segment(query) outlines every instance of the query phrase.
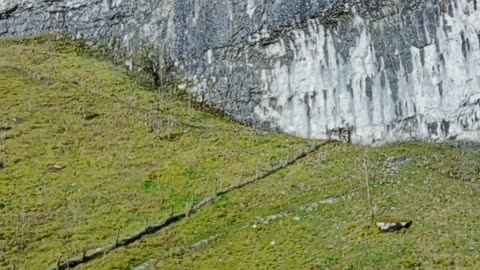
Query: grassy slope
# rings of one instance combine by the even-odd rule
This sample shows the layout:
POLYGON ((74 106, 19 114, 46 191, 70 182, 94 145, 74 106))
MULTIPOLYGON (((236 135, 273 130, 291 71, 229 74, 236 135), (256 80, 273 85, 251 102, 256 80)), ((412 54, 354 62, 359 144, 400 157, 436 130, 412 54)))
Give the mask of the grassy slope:
MULTIPOLYGON (((13 129, 1 134, 6 138, 0 146, 0 159, 6 159, 5 168, 0 170, 0 269, 9 269, 14 264, 20 269, 42 269, 55 263, 61 253, 64 258, 80 254, 82 250, 114 243, 117 229, 123 235, 130 235, 148 223, 162 220, 174 208, 179 213, 191 202, 212 194, 216 188, 228 186, 254 174, 257 161, 265 168, 307 145, 306 141, 276 134, 265 134, 195 109, 190 116, 186 105, 173 99, 158 97, 106 63, 75 54, 50 42, 2 40, 0 44, 0 126, 7 122, 13 129), (162 140, 149 131, 149 121, 160 118, 169 120, 173 127, 161 127, 177 135, 174 140, 162 140), (50 164, 59 164, 66 167, 59 172, 48 170, 50 164), (100 115, 90 120, 85 116, 100 115)), ((480 195, 479 170, 480 154, 477 147, 459 148, 405 144, 367 150, 362 147, 330 144, 314 155, 260 182, 229 194, 185 220, 156 235, 107 255, 78 269, 128 269, 151 260, 150 269, 392 269, 408 268, 433 269, 445 268, 480 269, 480 195), (369 220, 369 210, 362 176, 357 167, 358 160, 366 150, 371 161, 373 200, 378 210, 377 219, 406 217, 414 221, 414 227, 405 233, 379 234, 369 220), (393 177, 382 172, 385 158, 406 155, 410 158, 393 177), (339 197, 335 204, 321 204, 322 199, 339 197)))

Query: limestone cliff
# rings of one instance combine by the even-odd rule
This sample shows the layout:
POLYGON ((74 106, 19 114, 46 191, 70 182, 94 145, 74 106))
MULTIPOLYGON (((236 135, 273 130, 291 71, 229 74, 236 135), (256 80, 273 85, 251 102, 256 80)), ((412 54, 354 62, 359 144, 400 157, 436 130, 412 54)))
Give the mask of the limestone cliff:
POLYGON ((240 121, 305 137, 326 138, 346 133, 354 143, 375 144, 412 139, 480 141, 480 19, 480 8, 476 0, 377 0, 169 0, 3 0, 0 4, 0 36, 15 36, 51 32, 64 32, 75 36, 107 42, 115 49, 133 54, 146 46, 151 46, 158 56, 173 63, 187 90, 200 99, 221 108, 240 121))

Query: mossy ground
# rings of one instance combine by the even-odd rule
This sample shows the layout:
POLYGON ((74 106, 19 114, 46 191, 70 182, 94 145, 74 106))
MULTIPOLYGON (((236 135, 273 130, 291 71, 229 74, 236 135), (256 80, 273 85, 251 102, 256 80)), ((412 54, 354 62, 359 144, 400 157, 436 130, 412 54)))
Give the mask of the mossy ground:
MULTIPOLYGON (((47 38, 0 41, 0 128, 4 123, 12 128, 1 132, 0 158, 4 165, 0 172, 0 269, 42 269, 54 265, 60 254, 63 259, 82 254, 82 250, 113 244, 118 231, 121 237, 133 234, 147 224, 161 221, 173 210, 178 213, 195 201, 255 174, 257 164, 266 169, 312 143, 283 135, 260 132, 203 111, 189 109, 187 104, 165 95, 161 97, 107 63, 76 53, 74 49, 47 38), (59 171, 48 169, 53 163, 65 167, 59 171)), ((330 144, 299 162, 259 182, 228 194, 186 219, 153 236, 104 256, 78 269, 128 269, 148 262, 151 269, 480 269, 480 148, 473 146, 457 148, 446 145, 426 145, 410 143, 372 149, 341 144, 330 144), (357 165, 366 152, 369 161, 373 203, 377 210, 376 219, 401 218, 414 220, 412 228, 405 232, 380 234, 371 221, 363 174, 357 165), (408 160, 392 175, 384 173, 386 158, 408 156, 408 160)))

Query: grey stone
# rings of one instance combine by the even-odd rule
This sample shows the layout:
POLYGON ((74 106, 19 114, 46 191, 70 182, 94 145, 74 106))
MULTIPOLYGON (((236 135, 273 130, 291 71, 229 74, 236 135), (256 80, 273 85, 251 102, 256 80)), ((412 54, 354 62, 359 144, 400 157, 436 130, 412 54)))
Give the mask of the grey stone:
MULTIPOLYGON (((4 0, 0 5, 0 36, 22 36, 48 32, 60 32, 105 43, 114 51, 127 52, 125 60, 150 47, 159 58, 174 64, 175 74, 188 85, 187 90, 204 102, 216 106, 243 123, 311 138, 327 138, 334 130, 352 130, 348 139, 355 143, 378 144, 415 139, 437 141, 480 141, 480 71, 478 67, 480 56, 480 16, 476 1, 464 0, 449 1, 431 0, 362 0, 275 0, 136 0, 4 0)), ((132 61, 125 61, 133 70, 132 61)))

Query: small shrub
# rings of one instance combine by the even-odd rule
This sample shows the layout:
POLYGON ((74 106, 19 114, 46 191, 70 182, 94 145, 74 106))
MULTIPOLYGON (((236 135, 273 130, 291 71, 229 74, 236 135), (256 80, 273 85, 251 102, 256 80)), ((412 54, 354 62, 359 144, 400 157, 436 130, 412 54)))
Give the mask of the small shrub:
POLYGON ((421 263, 414 258, 409 257, 404 259, 400 262, 401 267, 404 268, 409 269, 413 269, 421 266, 421 263))
POLYGON ((148 191, 152 190, 152 189, 154 186, 154 182, 149 180, 150 181, 145 181, 144 184, 144 190, 148 192, 148 191))
POLYGON ((189 180, 193 180, 194 179, 196 175, 194 171, 192 169, 188 169, 182 173, 182 177, 183 176, 189 180))
POLYGON ((337 265, 339 261, 339 259, 335 257, 328 257, 325 259, 325 263, 328 267, 329 266, 337 265))
POLYGON ((435 264, 442 267, 448 267, 454 265, 453 261, 446 257, 442 256, 435 260, 435 264))
POLYGON ((222 196, 218 196, 220 197, 212 203, 215 207, 219 207, 224 206, 228 203, 230 199, 228 195, 220 195, 222 196))

